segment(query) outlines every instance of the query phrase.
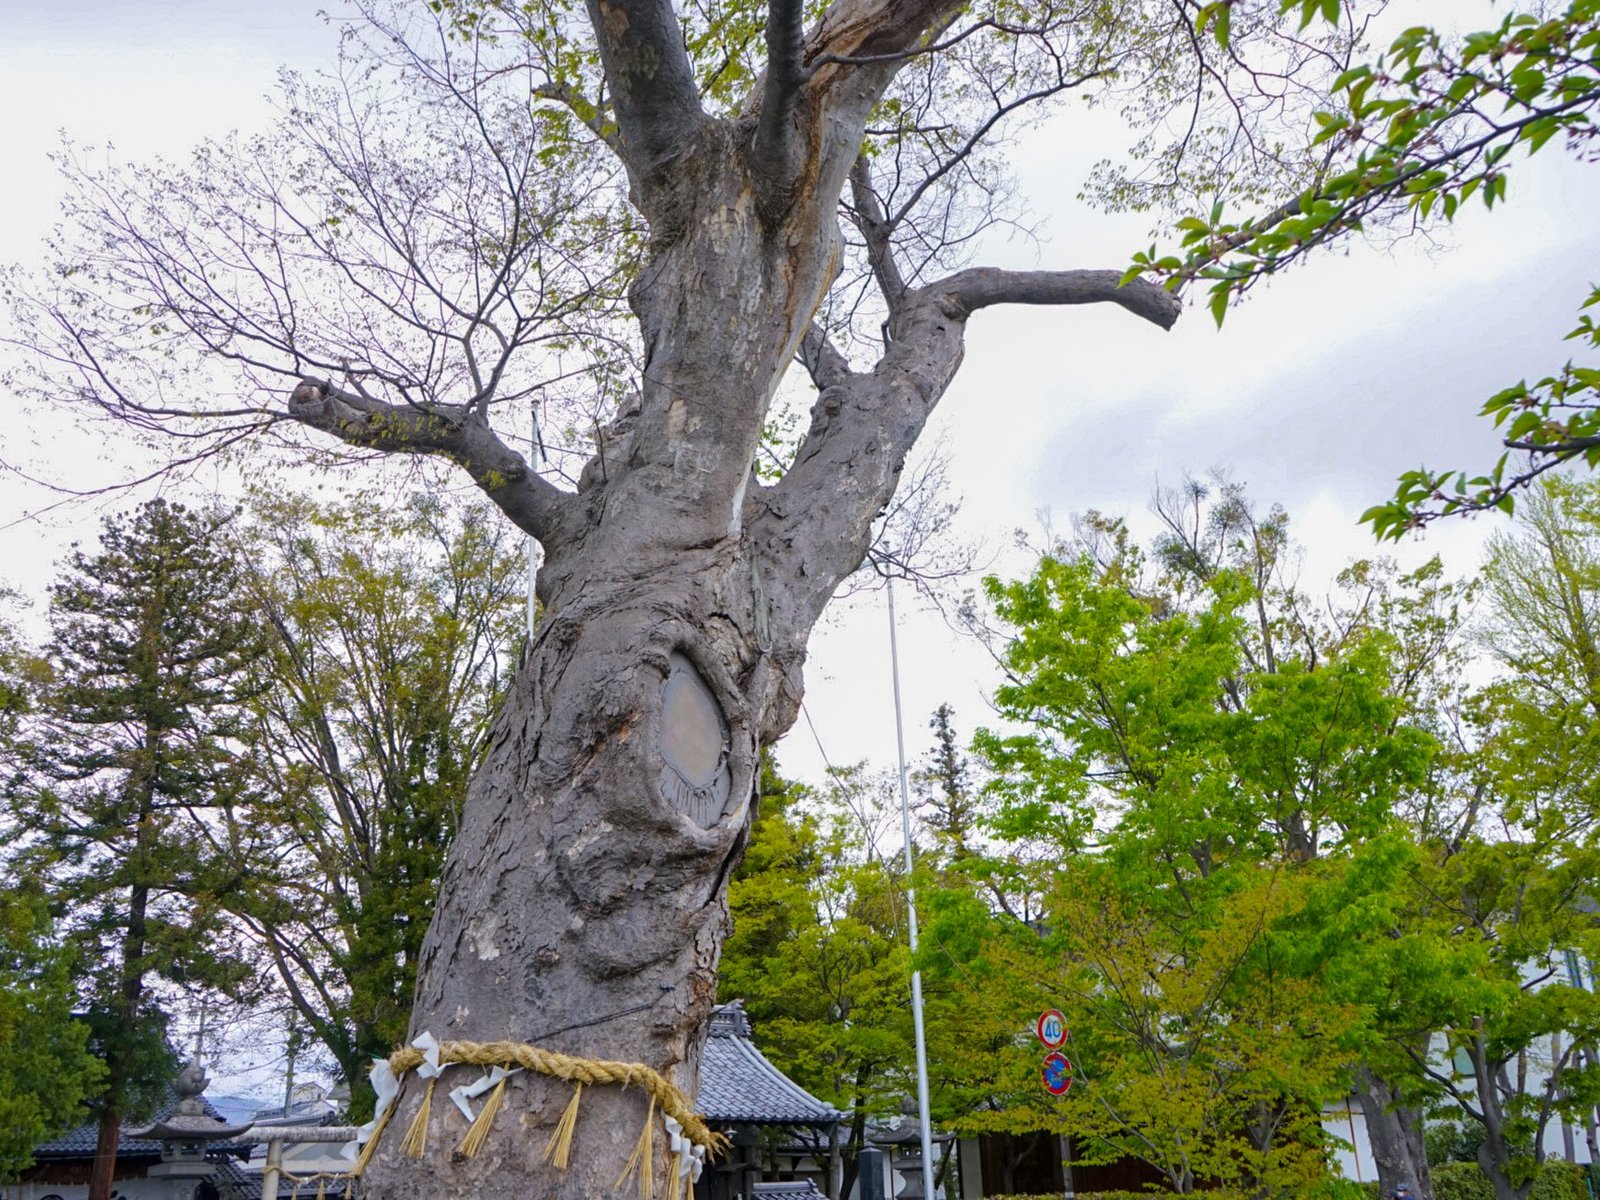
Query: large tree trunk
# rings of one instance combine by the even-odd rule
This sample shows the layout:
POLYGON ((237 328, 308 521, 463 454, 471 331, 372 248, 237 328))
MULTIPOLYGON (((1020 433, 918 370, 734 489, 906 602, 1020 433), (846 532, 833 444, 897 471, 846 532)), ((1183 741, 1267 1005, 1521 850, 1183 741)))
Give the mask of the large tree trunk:
MULTIPOLYGON (((122 1036, 113 1035, 106 1052, 106 1103, 98 1122, 96 1150, 90 1173, 88 1200, 111 1200, 112 1196, 126 1093, 130 1083, 129 1043, 143 998, 143 962, 147 934, 148 886, 135 886, 130 890, 129 911, 123 940, 117 1000, 123 1023, 122 1036)), ((155 831, 149 819, 154 800, 146 786, 141 808, 135 855, 142 860, 155 831)))
MULTIPOLYGON (((1154 284, 1122 285, 1118 271, 1012 273, 972 269, 916 288, 902 281, 857 161, 867 118, 906 50, 957 10, 952 0, 840 0, 810 35, 800 69, 802 4, 776 0, 768 8, 769 67, 751 110, 737 120, 711 120, 700 111, 676 19, 665 0, 592 0, 589 6, 620 129, 620 151, 652 241, 630 293, 645 353, 637 402, 606 431, 574 494, 559 492, 502 444, 472 407, 411 409, 307 379, 289 401, 295 418, 361 445, 449 454, 546 550, 538 587, 545 613, 468 797, 421 959, 411 1031, 445 1040, 532 1042, 577 1056, 646 1063, 692 1096, 727 918, 726 885, 743 849, 761 749, 788 729, 798 710, 805 641, 837 585, 863 562, 874 520, 891 499, 906 456, 959 364, 968 314, 993 303, 1117 303, 1165 328, 1177 318, 1177 300, 1154 284), (878 366, 857 373, 812 322, 840 264, 839 196, 851 179, 889 316, 878 366), (819 391, 807 437, 782 481, 763 487, 752 470, 772 396, 798 354, 819 391)), ((423 1093, 410 1075, 362 1192, 371 1200, 460 1197, 591 1197, 612 1193, 645 1123, 649 1101, 639 1089, 585 1088, 568 1170, 546 1168, 540 1152, 572 1094, 566 1082, 517 1074, 493 1133, 478 1156, 455 1161, 466 1120, 438 1096, 420 1161, 395 1152, 423 1093)), ((654 1190, 667 1196, 668 1156, 656 1117, 654 1190)), ((461 1066, 447 1073, 444 1090, 477 1077, 461 1066)))
MULTIPOLYGON (((418 988, 412 1033, 467 1040, 529 1042, 587 1058, 645 1062, 694 1095, 700 1034, 714 997, 717 956, 727 927, 726 881, 742 849, 763 721, 775 693, 772 666, 745 630, 753 624, 750 564, 737 538, 700 548, 639 547, 659 560, 650 571, 635 554, 593 563, 569 595, 546 598, 549 611, 498 726, 486 764, 475 782, 446 872, 418 988)), ((451 1104, 434 1104, 426 1158, 372 1169, 366 1196, 529 1196, 528 1171, 573 1092, 568 1083, 523 1075, 513 1079, 495 1136, 477 1159, 451 1164, 467 1123, 451 1104)), ((645 1121, 648 1099, 641 1091, 591 1085, 583 1093, 570 1166, 564 1174, 539 1169, 541 1195, 597 1196, 611 1190, 645 1121)), ((410 1088, 394 1120, 399 1129, 411 1120, 421 1089, 410 1088)), ((667 1179, 665 1143, 657 1129, 655 1179, 667 1179)), ((470 1081, 477 1072, 459 1067, 443 1086, 470 1081)))
POLYGON ((97 1127, 97 1138, 95 1156, 91 1166, 88 1196, 90 1200, 110 1200, 113 1188, 121 1125, 121 1113, 108 1108, 100 1115, 97 1127))
MULTIPOLYGON (((767 401, 831 276, 835 230, 813 208, 793 244, 774 243, 757 220, 748 186, 729 171, 731 130, 718 126, 700 161, 724 168, 685 182, 698 204, 645 270, 633 298, 650 356, 637 412, 620 422, 587 474, 566 535, 549 537, 539 587, 545 614, 467 801, 423 955, 411 1031, 448 1039, 525 1041, 586 1058, 643 1062, 694 1096, 701 1035, 714 998, 717 960, 727 926, 726 885, 743 847, 761 747, 787 728, 797 709, 803 644, 840 572, 861 561, 867 529, 817 555, 818 578, 796 588, 763 555, 748 477, 767 401)), ((573 1091, 570 1084, 521 1074, 512 1083, 497 1135, 476 1159, 451 1162, 466 1123, 452 1105, 435 1106, 424 1160, 379 1159, 364 1191, 370 1197, 598 1196, 612 1191, 647 1117, 645 1093, 595 1085, 584 1089, 569 1169, 545 1169, 538 1155, 573 1091)), ((404 1128, 418 1106, 420 1088, 408 1086, 393 1123, 404 1128)), ((661 1187, 669 1170, 665 1140, 657 1128, 653 1176, 661 1187)), ((462 1067, 446 1088, 474 1077, 462 1067)))
POLYGON ((1355 1069, 1353 1085, 1361 1104, 1368 1137, 1379 1175, 1380 1195, 1389 1196, 1402 1184, 1409 1186, 1418 1200, 1432 1200, 1432 1180, 1426 1157, 1423 1114, 1421 1108, 1403 1103, 1391 1085, 1363 1065, 1355 1069))

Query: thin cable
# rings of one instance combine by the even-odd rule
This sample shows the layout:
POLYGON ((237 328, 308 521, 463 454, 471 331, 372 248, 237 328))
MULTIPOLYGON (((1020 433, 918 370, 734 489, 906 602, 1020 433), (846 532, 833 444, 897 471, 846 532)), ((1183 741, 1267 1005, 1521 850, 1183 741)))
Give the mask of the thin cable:
POLYGON ((816 727, 803 700, 801 704, 801 710, 829 774, 831 776, 835 775, 835 770, 823 746, 816 727))

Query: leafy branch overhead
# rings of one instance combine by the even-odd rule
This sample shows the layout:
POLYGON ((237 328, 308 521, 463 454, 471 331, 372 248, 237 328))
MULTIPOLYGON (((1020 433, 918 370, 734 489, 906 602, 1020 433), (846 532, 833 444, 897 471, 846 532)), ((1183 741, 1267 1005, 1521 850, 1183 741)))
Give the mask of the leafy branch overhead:
MULTIPOLYGON (((1514 151, 1530 156, 1554 141, 1586 161, 1600 149, 1594 115, 1600 104, 1600 0, 1573 0, 1561 11, 1529 10, 1510 13, 1497 27, 1455 39, 1423 25, 1406 29, 1377 60, 1344 70, 1333 83, 1333 104, 1315 114, 1314 144, 1325 158, 1314 184, 1282 205, 1254 217, 1239 217, 1220 199, 1207 214, 1182 218, 1178 253, 1138 252, 1125 280, 1148 275, 1176 291, 1197 280, 1207 283, 1210 310, 1220 326, 1230 305, 1263 278, 1296 265, 1314 250, 1383 224, 1449 222, 1474 199, 1490 210, 1506 198, 1514 151)), ((1442 515, 1491 509, 1512 512, 1516 493, 1545 471, 1574 460, 1600 467, 1600 359, 1569 361, 1535 382, 1520 381, 1491 395, 1480 410, 1500 432, 1505 451, 1487 472, 1419 468, 1402 474, 1394 498, 1368 510, 1363 517, 1380 537, 1395 538, 1442 515)), ((1238 0, 1215 0, 1200 7, 1195 24, 1227 48, 1238 0)), ((1600 350, 1600 331, 1590 310, 1600 304, 1599 286, 1591 290, 1566 338, 1588 352, 1600 350)), ((1302 25, 1341 19, 1341 0, 1280 0, 1283 13, 1298 12, 1302 25)))

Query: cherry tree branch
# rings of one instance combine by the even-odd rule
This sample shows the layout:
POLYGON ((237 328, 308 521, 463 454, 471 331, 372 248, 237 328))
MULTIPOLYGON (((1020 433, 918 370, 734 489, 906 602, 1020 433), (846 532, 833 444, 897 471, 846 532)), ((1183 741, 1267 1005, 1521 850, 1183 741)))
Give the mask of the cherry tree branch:
POLYGON ((652 173, 684 150, 706 119, 679 23, 670 0, 586 0, 618 123, 624 157, 643 180, 652 173))
POLYGON ((922 290, 941 294, 948 313, 964 318, 979 309, 999 304, 1072 305, 1110 302, 1166 330, 1173 327, 1182 309, 1181 299, 1159 285, 1139 278, 1123 285, 1121 273, 1115 270, 1019 271, 989 268, 973 268, 959 272, 922 290))
POLYGON ((444 457, 464 468, 481 489, 517 526, 541 541, 549 542, 572 497, 530 469, 523 457, 504 443, 479 413, 464 405, 397 405, 336 387, 326 380, 303 379, 286 404, 289 417, 360 448, 444 457))
POLYGON ((892 242, 893 224, 886 215, 873 185, 870 162, 864 154, 857 158, 850 175, 852 201, 851 216, 864 241, 870 266, 886 303, 892 311, 907 289, 904 279, 894 258, 892 242))
POLYGON ((844 382, 852 373, 848 362, 819 324, 813 323, 805 333, 797 356, 819 391, 844 382))
POLYGON ((960 0, 835 0, 806 42, 804 53, 808 79, 826 90, 865 70, 879 72, 885 84, 930 33, 942 31, 961 9, 960 0))
POLYGON ((1003 303, 1052 304, 1114 303, 1162 328, 1173 326, 1182 303, 1159 285, 1137 280, 1122 287, 1117 271, 1019 272, 971 268, 924 287, 907 289, 892 320, 892 337, 873 371, 849 372, 837 350, 829 357, 820 329, 809 330, 801 354, 821 390, 813 408, 811 424, 787 474, 755 500, 764 511, 753 522, 771 542, 785 546, 791 594, 809 617, 821 612, 837 585, 855 570, 868 550, 873 519, 891 503, 907 457, 964 356, 966 318, 977 309, 1003 303))
POLYGON ((795 124, 797 101, 806 76, 802 68, 804 0, 769 0, 765 34, 768 59, 762 90, 761 106, 754 141, 754 164, 770 205, 784 204, 800 175, 802 143, 795 124))

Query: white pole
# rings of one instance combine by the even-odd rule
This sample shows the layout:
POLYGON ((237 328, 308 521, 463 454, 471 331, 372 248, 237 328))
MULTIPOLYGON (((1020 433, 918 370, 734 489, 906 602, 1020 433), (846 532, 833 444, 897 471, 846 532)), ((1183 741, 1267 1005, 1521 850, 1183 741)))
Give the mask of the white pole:
MULTIPOLYGON (((531 535, 525 539, 527 567, 526 628, 528 647, 531 651, 535 628, 536 602, 535 589, 538 548, 536 541, 531 535)), ((544 457, 544 447, 539 433, 538 410, 538 397, 534 396, 530 404, 530 447, 529 462, 537 473, 540 462, 544 457)))
POLYGON ((262 1200, 278 1200, 282 1157, 282 1142, 278 1140, 269 1141, 262 1182, 262 1200))
MULTIPOLYGON (((914 866, 911 829, 907 766, 904 743, 892 577, 887 577, 887 590, 891 659, 899 773, 899 782, 907 888, 909 945, 914 960, 918 950, 918 929, 914 888, 911 883, 914 866)), ((934 1200, 933 1160, 926 1048, 920 970, 913 965, 912 980, 912 1007, 916 1055, 918 1100, 924 1193, 927 1200, 934 1200)))
POLYGON ((534 538, 528 536, 525 540, 527 567, 526 630, 530 648, 534 637, 536 604, 535 590, 537 557, 537 544, 534 538))

